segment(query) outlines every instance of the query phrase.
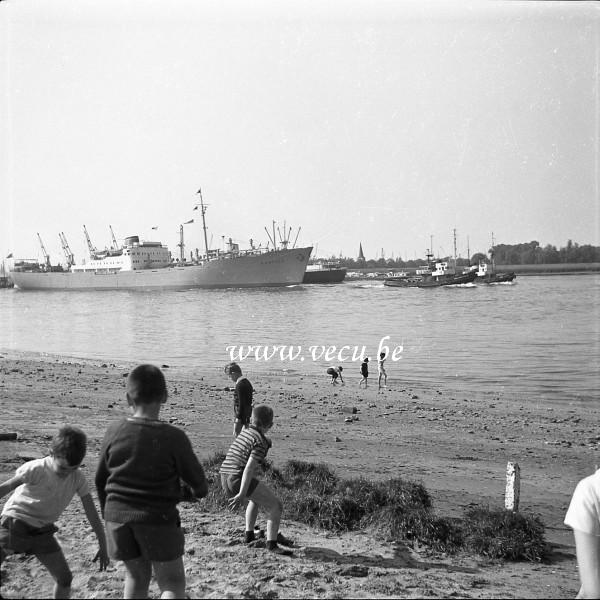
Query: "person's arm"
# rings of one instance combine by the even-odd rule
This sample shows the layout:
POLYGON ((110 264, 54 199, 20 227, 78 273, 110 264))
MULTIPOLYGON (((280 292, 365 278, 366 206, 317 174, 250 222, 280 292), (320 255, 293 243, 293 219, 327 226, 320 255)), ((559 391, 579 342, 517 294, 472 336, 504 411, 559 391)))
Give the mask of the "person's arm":
POLYGON ((179 476, 188 487, 193 491, 193 498, 186 497, 185 485, 182 490, 182 500, 189 501, 205 497, 208 492, 208 485, 204 470, 193 450, 190 440, 183 431, 177 430, 177 437, 174 441, 179 449, 179 453, 176 459, 178 467, 179 476))
POLYGON ((240 505, 241 505, 246 496, 247 491, 255 472, 259 464, 257 460, 254 457, 250 456, 243 473, 239 492, 229 500, 229 507, 233 509, 240 505))
POLYGON ((105 487, 108 479, 109 473, 106 463, 104 452, 101 452, 95 476, 95 484, 98 496, 102 516, 104 513, 104 508, 107 496, 105 487))
POLYGON ((249 424, 252 412, 253 392, 254 391, 252 386, 248 380, 244 380, 238 387, 239 407, 239 417, 243 425, 247 426, 249 424))
POLYGON ((0 484, 0 498, 3 497, 21 485, 25 483, 24 479, 21 475, 17 475, 12 478, 0 484))
POLYGON ((81 501, 87 518, 97 538, 99 546, 99 549, 92 562, 99 561, 99 570, 101 571, 105 570, 109 563, 109 559, 107 551, 107 546, 104 528, 100 519, 91 495, 89 493, 81 497, 81 501))
POLYGON ((600 598, 600 537, 592 534, 577 530, 574 531, 576 550, 580 579, 582 586, 580 598, 600 598))

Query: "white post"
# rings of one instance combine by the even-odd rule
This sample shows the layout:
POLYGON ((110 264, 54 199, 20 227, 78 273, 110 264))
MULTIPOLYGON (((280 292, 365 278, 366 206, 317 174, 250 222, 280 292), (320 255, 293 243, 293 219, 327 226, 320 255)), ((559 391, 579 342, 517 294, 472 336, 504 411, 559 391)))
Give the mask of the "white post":
POLYGON ((518 464, 519 463, 507 462, 506 479, 505 504, 505 509, 515 512, 518 511, 520 495, 520 468, 518 464))

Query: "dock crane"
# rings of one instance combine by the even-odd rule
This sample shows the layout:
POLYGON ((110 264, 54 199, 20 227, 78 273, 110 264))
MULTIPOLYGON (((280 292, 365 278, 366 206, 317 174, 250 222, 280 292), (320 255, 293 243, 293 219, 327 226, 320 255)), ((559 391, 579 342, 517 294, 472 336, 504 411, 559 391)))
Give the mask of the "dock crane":
POLYGON ((97 252, 96 248, 93 245, 91 241, 85 225, 83 225, 83 228, 88 247, 90 254, 90 259, 94 260, 95 256, 97 252))
POLYGON ((109 225, 110 233, 111 233, 112 243, 111 249, 116 250, 120 249, 118 245, 111 225, 109 225))
POLYGON ((50 271, 51 267, 50 258, 48 253, 47 252, 40 235, 38 232, 37 234, 40 244, 45 261, 45 265, 48 271, 49 269, 50 271))
POLYGON ((71 250, 66 239, 64 232, 59 233, 59 237, 67 262, 67 269, 70 269, 73 264, 75 263, 74 259, 74 255, 71 250))

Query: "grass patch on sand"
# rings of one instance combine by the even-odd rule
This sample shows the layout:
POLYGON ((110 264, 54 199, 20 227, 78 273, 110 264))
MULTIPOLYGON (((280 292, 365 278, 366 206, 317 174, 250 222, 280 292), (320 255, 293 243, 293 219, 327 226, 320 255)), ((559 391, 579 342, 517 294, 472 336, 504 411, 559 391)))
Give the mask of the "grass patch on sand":
MULTIPOLYGON (((341 532, 368 528, 386 539, 417 542, 437 551, 451 554, 460 551, 470 552, 496 559, 540 561, 547 555, 547 545, 544 539, 544 525, 538 517, 481 507, 471 508, 462 519, 439 517, 434 512, 430 495, 422 484, 397 478, 376 482, 364 479, 341 479, 325 464, 290 460, 280 470, 267 463, 263 468, 263 479, 283 501, 285 518, 332 531, 341 532)), ((224 454, 217 454, 203 463, 209 483, 209 493, 202 502, 209 508, 220 510, 227 508, 227 499, 221 488, 219 468, 224 458, 224 454)))

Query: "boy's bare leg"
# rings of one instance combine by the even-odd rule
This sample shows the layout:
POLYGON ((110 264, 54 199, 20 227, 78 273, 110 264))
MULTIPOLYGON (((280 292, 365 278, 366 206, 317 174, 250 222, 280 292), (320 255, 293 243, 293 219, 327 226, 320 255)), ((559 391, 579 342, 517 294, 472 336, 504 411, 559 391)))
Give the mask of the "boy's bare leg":
POLYGON ((277 538, 282 511, 282 503, 269 488, 263 482, 259 482, 255 489, 251 495, 251 503, 258 505, 264 509, 267 514, 267 526, 266 537, 267 541, 277 542, 277 538))
POLYGON ((185 591, 186 583, 183 559, 184 558, 180 557, 174 560, 161 562, 157 561, 152 562, 157 583, 161 592, 161 597, 166 599, 185 598, 185 591))
POLYGON ((61 599, 66 599, 70 598, 71 590, 72 574, 61 549, 60 551, 47 554, 37 554, 36 556, 41 563, 45 566, 55 581, 54 594, 54 598, 61 599))
POLYGON ((247 506, 245 515, 246 519, 246 532, 250 532, 254 530, 255 525, 258 513, 258 505, 250 499, 247 506))
POLYGON ((140 557, 133 559, 124 561, 126 572, 124 591, 124 599, 143 599, 147 598, 152 571, 152 564, 146 559, 140 557))

